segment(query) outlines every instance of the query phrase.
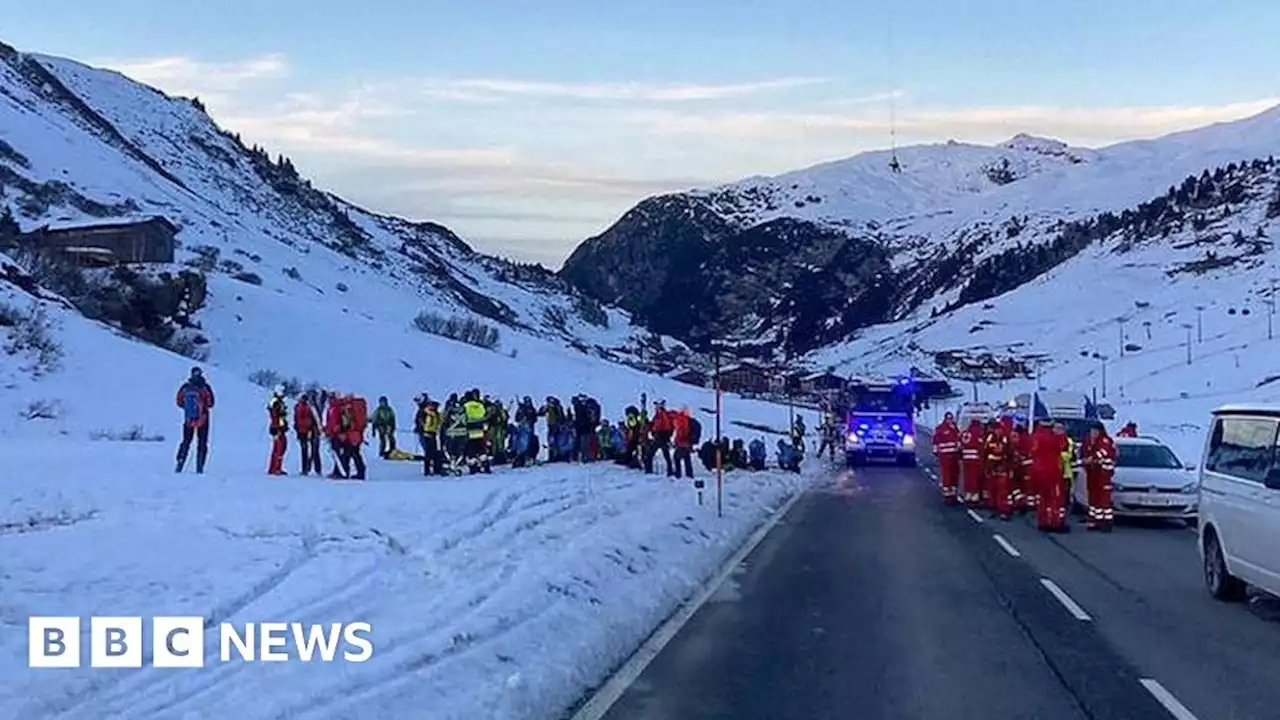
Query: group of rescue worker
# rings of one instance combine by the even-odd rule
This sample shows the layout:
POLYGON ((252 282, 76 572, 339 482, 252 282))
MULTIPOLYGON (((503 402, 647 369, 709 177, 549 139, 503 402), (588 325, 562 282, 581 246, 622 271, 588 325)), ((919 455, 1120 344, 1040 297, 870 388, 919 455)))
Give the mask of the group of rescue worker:
MULTIPOLYGON (((985 422, 975 417, 962 429, 950 411, 933 431, 933 451, 938 460, 942 500, 949 505, 961 504, 972 509, 990 509, 992 517, 1010 520, 1015 513, 1035 512, 1037 528, 1043 532, 1070 532, 1067 516, 1077 469, 1083 470, 1088 506, 1086 529, 1110 533, 1114 519, 1111 497, 1117 450, 1101 421, 1094 423, 1078 447, 1062 423, 1042 419, 1032 430, 1007 416, 985 422)), ((1120 434, 1136 436, 1136 425, 1128 424, 1120 434)))
MULTIPOLYGON (((596 399, 580 393, 566 405, 553 395, 537 406, 529 395, 512 403, 513 412, 499 399, 474 390, 452 394, 442 403, 423 393, 416 396, 412 432, 418 443, 418 453, 396 447, 397 417, 387 397, 380 397, 371 415, 365 398, 328 389, 314 389, 299 394, 289 409, 286 387, 279 385, 271 389, 266 406, 270 444, 268 475, 285 475, 284 462, 292 433, 301 451, 301 474, 323 475, 322 439, 333 460, 329 478, 364 480, 367 467, 361 450, 368 432, 377 438, 380 458, 421 462, 424 476, 489 473, 494 465, 521 467, 537 463, 542 445, 546 444, 546 462, 579 462, 612 461, 653 475, 657 457, 661 455, 667 476, 694 478, 693 461, 694 450, 706 470, 765 470, 766 453, 763 439, 753 440, 748 447, 741 439, 718 438, 702 442, 702 425, 687 408, 668 409, 664 400, 655 401, 651 418, 646 397, 642 395, 640 406, 628 405, 621 420, 611 424, 596 399), (545 441, 534 430, 539 420, 546 424, 545 441)), ((178 451, 176 471, 181 473, 193 438, 197 440, 197 473, 203 472, 208 452, 208 429, 214 394, 197 367, 177 394, 177 404, 184 412, 183 439, 178 451)), ((778 467, 799 472, 803 444, 778 440, 778 467)), ((803 422, 798 427, 802 441, 803 422)))

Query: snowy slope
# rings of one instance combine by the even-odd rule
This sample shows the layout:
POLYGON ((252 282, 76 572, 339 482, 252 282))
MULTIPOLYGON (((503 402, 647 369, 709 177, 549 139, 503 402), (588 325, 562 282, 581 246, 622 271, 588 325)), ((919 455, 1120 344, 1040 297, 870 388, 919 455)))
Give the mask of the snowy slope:
POLYGON ((1151 140, 1127 142, 1097 149, 1070 147, 1057 141, 1020 135, 995 147, 953 142, 904 148, 896 152, 904 171, 892 172, 889 152, 873 152, 772 177, 756 177, 718 187, 645 199, 599 236, 586 240, 565 264, 562 274, 599 300, 618 303, 655 329, 691 340, 705 335, 710 321, 671 321, 663 312, 703 276, 711 277, 715 296, 734 299, 719 322, 733 339, 779 355, 783 347, 806 352, 845 340, 862 327, 904 319, 921 307, 945 307, 960 297, 984 299, 992 293, 974 268, 1021 246, 1048 246, 1063 234, 1064 226, 1135 206, 1204 171, 1272 156, 1280 149, 1280 107, 1244 120, 1215 125, 1151 140), (622 262, 617 258, 644 257, 649 246, 685 259, 684 263, 622 262))
MULTIPOLYGON (((632 326, 626 313, 600 307, 545 270, 482 256, 442 226, 376 215, 313 188, 284 158, 273 158, 224 132, 193 102, 167 96, 116 73, 90 68, 66 59, 22 54, 0 45, 0 185, 23 230, 41 226, 162 215, 180 227, 178 263, 208 271, 211 301, 225 305, 247 288, 244 278, 282 301, 314 305, 335 317, 355 309, 391 326, 406 327, 421 310, 473 318, 502 329, 511 340, 501 351, 521 348, 531 338, 598 356, 652 367, 651 335, 632 326)), ((198 315, 214 362, 248 373, 235 343, 225 339, 236 330, 219 318, 198 315)), ((296 335, 298 327, 281 325, 275 332, 296 335)), ((667 348, 679 353, 678 345, 667 340, 667 348)))

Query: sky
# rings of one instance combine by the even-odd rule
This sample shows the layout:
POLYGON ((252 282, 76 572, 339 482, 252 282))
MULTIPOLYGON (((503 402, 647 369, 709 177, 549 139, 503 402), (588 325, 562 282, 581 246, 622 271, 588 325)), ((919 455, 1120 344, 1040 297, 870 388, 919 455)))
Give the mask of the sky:
POLYGON ((579 242, 604 230, 631 206, 650 195, 768 175, 891 145, 891 128, 900 144, 950 140, 995 143, 1023 131, 1092 147, 1252 115, 1278 103, 1280 2, 1238 0, 1077 0, 1055 4, 1026 0, 686 0, 466 0, 111 0, 0 0, 0 40, 21 50, 57 55, 115 69, 174 95, 199 96, 217 122, 275 153, 285 153, 314 182, 372 210, 444 223, 480 250, 557 268, 579 242))

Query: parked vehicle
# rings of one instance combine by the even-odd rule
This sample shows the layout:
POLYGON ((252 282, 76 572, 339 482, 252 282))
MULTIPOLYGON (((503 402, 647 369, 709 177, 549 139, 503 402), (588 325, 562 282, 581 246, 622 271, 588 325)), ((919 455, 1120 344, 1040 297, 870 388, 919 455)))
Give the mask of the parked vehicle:
MULTIPOLYGON (((1194 522, 1198 507, 1198 479, 1194 472, 1195 466, 1185 466, 1169 447, 1156 438, 1147 436, 1135 438, 1121 437, 1112 438, 1117 451, 1116 468, 1112 483, 1112 504, 1116 517, 1143 517, 1177 519, 1194 522)), ((1084 510, 1088 507, 1086 482, 1073 482, 1072 499, 1074 507, 1084 510)))
POLYGON ((1280 595, 1280 462, 1276 457, 1277 434, 1280 429, 1280 407, 1256 405, 1230 405, 1215 410, 1205 446, 1199 474, 1199 543, 1206 585, 1215 598, 1225 601, 1236 601, 1245 598, 1247 585, 1274 595, 1280 595))

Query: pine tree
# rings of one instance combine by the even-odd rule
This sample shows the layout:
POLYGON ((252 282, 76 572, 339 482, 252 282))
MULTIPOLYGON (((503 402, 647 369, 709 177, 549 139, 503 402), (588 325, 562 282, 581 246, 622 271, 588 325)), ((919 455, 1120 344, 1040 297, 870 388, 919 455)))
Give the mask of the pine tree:
POLYGON ((0 215, 0 240, 7 240, 15 238, 21 234, 21 228, 14 217, 10 208, 6 205, 0 215))

